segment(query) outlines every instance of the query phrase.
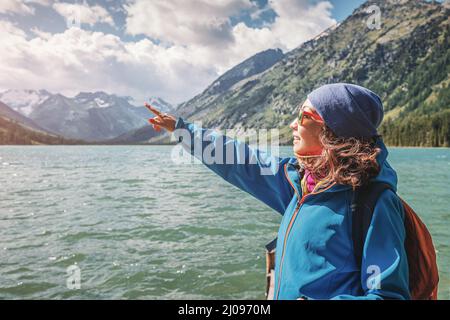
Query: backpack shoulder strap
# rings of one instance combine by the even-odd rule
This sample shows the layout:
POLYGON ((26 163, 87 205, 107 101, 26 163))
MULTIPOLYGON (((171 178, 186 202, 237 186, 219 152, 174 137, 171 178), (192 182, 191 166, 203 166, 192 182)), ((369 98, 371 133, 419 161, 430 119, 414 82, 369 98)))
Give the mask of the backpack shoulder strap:
POLYGON ((373 212, 377 201, 383 191, 387 189, 393 189, 388 183, 372 183, 358 188, 354 191, 351 205, 352 215, 352 236, 355 259, 359 268, 361 268, 364 245, 368 230, 373 216, 373 212))

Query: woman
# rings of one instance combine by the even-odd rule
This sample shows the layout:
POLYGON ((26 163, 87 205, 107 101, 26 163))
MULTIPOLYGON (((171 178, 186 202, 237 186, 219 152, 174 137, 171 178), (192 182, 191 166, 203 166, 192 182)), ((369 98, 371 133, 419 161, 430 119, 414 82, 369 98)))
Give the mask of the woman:
MULTIPOLYGON (((299 117, 290 124, 294 140, 294 158, 276 158, 244 145, 246 159, 256 158, 257 162, 253 164, 204 164, 232 184, 249 193, 283 215, 278 234, 275 265, 274 299, 410 299, 407 256, 404 248, 405 232, 403 221, 404 213, 401 201, 392 190, 385 190, 377 201, 365 243, 361 266, 356 262, 351 235, 352 226, 351 203, 354 189, 371 181, 388 183, 395 191, 397 183, 396 173, 387 162, 388 151, 377 131, 383 117, 383 108, 380 98, 370 90, 356 85, 340 83, 323 86, 312 92, 299 111, 299 117), (261 168, 280 168, 269 175, 261 175, 261 168)), ((149 120, 156 130, 163 128, 178 136, 187 150, 194 155, 194 135, 201 132, 209 137, 202 142, 202 148, 225 149, 231 144, 236 152, 243 146, 241 142, 224 137, 158 111, 147 104, 147 107, 157 116, 149 120), (177 129, 185 129, 190 133, 191 141, 182 138, 177 129)))

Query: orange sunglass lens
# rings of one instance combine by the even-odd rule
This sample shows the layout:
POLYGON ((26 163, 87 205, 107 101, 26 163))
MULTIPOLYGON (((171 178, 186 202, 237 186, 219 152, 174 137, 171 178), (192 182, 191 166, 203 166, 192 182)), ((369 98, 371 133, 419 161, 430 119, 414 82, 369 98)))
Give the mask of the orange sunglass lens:
POLYGON ((323 122, 323 121, 319 115, 316 115, 312 113, 302 110, 299 111, 298 119, 298 123, 301 125, 303 125, 303 123, 304 115, 308 115, 310 117, 314 120, 318 122, 323 122))

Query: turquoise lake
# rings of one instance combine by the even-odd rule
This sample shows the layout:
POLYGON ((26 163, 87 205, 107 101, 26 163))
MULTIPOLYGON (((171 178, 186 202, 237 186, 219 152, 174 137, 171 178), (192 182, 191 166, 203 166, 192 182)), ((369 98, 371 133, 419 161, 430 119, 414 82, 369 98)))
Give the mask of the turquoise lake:
MULTIPOLYGON (((169 159, 173 147, 167 146, 0 146, 0 299, 264 299, 265 281, 265 266, 264 245, 275 237, 281 217, 272 210, 245 193, 228 184, 205 167, 197 164, 175 164, 169 159), (68 287, 68 269, 75 265, 80 272, 80 289, 68 287)), ((418 148, 390 148, 388 160, 399 176, 398 193, 417 211, 432 233, 437 252, 440 275, 439 299, 450 299, 450 149, 418 148)), ((281 154, 289 157, 292 148, 282 147, 281 154)))

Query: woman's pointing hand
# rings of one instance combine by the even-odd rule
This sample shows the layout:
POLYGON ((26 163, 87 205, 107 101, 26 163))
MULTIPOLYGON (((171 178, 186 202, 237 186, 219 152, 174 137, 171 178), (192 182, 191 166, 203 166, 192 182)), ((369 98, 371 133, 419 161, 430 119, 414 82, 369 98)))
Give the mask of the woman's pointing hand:
POLYGON ((155 130, 155 131, 160 132, 162 127, 163 128, 170 132, 172 132, 175 130, 175 126, 177 119, 173 116, 166 113, 163 113, 158 110, 147 103, 145 103, 145 105, 152 113, 156 115, 157 116, 148 120, 152 125, 155 130))

